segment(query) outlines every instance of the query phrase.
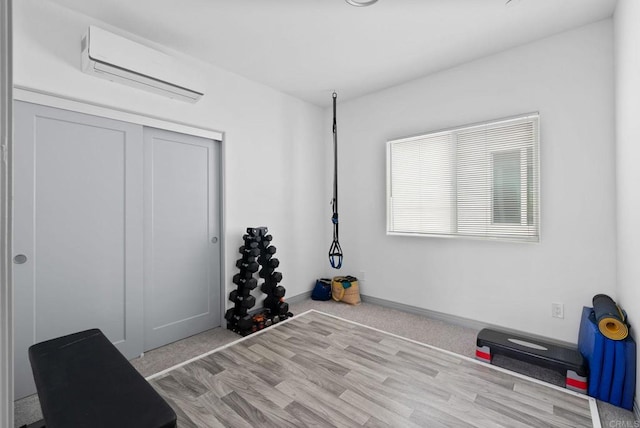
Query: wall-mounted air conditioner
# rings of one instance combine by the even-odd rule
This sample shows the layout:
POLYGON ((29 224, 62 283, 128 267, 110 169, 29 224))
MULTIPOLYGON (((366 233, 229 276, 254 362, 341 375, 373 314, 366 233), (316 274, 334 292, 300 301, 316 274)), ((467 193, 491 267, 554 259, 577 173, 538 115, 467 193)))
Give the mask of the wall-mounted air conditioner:
POLYGON ((203 91, 194 89, 193 84, 185 81, 185 76, 189 76, 189 70, 181 63, 168 55, 156 50, 94 26, 90 26, 82 40, 82 68, 84 72, 106 79, 149 91, 172 98, 194 103, 203 96, 203 91))

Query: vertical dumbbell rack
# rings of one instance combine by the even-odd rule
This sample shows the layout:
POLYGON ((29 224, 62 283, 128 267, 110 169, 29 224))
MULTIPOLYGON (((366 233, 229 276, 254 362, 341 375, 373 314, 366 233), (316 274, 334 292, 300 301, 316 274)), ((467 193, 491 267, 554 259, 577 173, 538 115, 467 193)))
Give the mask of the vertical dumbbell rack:
POLYGON ((241 272, 233 276, 233 282, 238 288, 230 292, 228 299, 234 303, 234 307, 227 310, 225 314, 228 328, 244 336, 285 319, 293 315, 288 310, 288 303, 284 302, 285 288, 278 284, 282 279, 282 273, 274 271, 279 265, 279 260, 273 256, 276 251, 276 247, 271 245, 272 237, 265 226, 255 228, 247 228, 247 233, 243 236, 244 244, 238 249, 242 257, 235 263, 241 272), (256 302, 255 297, 251 295, 251 291, 257 287, 259 281, 253 276, 257 272, 262 281, 260 290, 266 294, 263 310, 251 311, 256 302))

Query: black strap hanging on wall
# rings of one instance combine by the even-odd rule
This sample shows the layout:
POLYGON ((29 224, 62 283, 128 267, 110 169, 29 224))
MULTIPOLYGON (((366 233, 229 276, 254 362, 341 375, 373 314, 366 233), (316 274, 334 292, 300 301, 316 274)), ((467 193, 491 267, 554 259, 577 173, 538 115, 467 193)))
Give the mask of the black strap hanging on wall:
POLYGON ((332 95, 333 101, 333 136, 334 158, 334 175, 333 192, 332 207, 333 211, 332 215, 333 231, 333 240, 329 250, 329 260, 332 268, 337 269, 341 268, 343 260, 343 255, 339 240, 338 202, 338 163, 337 140, 336 102, 337 98, 337 94, 335 91, 332 95))

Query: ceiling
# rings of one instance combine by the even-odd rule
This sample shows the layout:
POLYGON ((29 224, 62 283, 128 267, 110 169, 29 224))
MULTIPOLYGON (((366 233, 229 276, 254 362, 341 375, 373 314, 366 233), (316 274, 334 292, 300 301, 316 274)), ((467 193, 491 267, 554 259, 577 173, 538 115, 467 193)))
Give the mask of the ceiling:
POLYGON ((553 34, 610 17, 615 9, 616 0, 510 0, 415 0, 380 0, 370 7, 354 7, 340 0, 49 0, 170 48, 184 53, 320 106, 330 105, 332 91, 337 90, 341 101, 357 97, 553 34))

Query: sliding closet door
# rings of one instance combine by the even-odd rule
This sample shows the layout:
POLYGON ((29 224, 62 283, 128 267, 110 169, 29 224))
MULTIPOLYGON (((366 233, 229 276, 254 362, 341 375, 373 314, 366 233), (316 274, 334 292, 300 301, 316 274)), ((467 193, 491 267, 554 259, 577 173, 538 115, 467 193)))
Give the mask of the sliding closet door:
POLYGON ((144 178, 145 208, 145 235, 144 296, 145 318, 144 349, 149 350, 220 325, 220 206, 219 202, 220 192, 220 142, 151 128, 144 128, 145 157, 144 178))
POLYGON ((95 327, 100 328, 127 358, 132 358, 142 352, 142 217, 143 211, 142 180, 142 127, 112 120, 17 101, 15 105, 14 200, 14 245, 15 397, 19 398, 35 392, 27 352, 28 347, 37 342, 95 327))

